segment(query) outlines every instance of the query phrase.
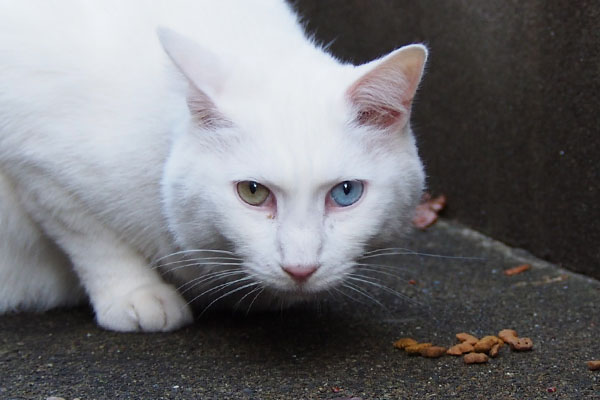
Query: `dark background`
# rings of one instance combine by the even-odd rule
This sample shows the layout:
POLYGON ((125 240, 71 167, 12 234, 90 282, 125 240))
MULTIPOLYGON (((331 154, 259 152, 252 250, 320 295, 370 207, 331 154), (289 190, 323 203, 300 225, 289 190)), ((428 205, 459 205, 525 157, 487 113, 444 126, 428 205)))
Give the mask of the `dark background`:
POLYGON ((551 0, 486 2, 463 0, 295 0, 294 4, 307 23, 307 28, 320 42, 329 43, 331 52, 343 60, 360 63, 376 58, 400 46, 420 41, 430 47, 430 57, 426 75, 413 110, 413 123, 427 171, 430 192, 447 194, 449 201, 445 215, 510 245, 525 248, 540 257, 573 270, 600 278, 600 109, 600 2, 588 0, 551 0))

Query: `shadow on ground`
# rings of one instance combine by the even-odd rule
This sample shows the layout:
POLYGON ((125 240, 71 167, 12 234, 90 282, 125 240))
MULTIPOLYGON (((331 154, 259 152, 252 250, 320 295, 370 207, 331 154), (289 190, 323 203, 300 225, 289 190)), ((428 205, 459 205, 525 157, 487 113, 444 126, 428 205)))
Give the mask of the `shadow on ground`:
POLYGON ((428 232, 417 232, 405 246, 424 255, 407 254, 373 259, 372 264, 394 266, 393 270, 362 271, 389 289, 363 284, 364 294, 349 290, 311 307, 260 314, 226 313, 204 315, 192 326, 171 334, 121 334, 100 330, 94 323, 91 311, 85 308, 61 310, 39 315, 23 314, 0 317, 0 399, 44 399, 52 395, 70 399, 257 399, 401 399, 454 398, 477 399, 572 398, 600 398, 600 372, 588 371, 584 361, 600 358, 600 282, 555 267, 480 236, 457 225, 442 222, 428 232), (455 343, 454 334, 465 330, 476 335, 496 334, 502 328, 512 328, 533 339, 535 346, 532 352, 516 353, 505 348, 499 357, 484 365, 465 365, 460 358, 427 359, 408 356, 391 345, 396 338, 408 336, 446 346, 455 343), (507 277, 501 271, 527 261, 534 267, 523 274, 507 277))

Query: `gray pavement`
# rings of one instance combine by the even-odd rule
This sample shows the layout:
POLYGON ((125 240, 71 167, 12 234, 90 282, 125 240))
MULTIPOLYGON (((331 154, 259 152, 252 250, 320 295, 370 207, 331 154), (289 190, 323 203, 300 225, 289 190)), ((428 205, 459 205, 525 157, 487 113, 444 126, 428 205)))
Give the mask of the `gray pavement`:
POLYGON ((372 262, 396 267, 392 276, 368 271, 387 287, 408 296, 410 300, 374 286, 363 286, 379 304, 355 292, 328 298, 315 306, 246 316, 245 312, 205 314, 192 326, 170 334, 119 334, 98 329, 88 308, 60 310, 43 314, 19 314, 0 317, 0 399, 45 399, 53 395, 67 399, 366 399, 600 399, 600 371, 588 371, 584 361, 600 358, 600 283, 515 251, 454 224, 442 221, 426 232, 416 232, 403 247, 422 253, 464 257, 456 258, 410 255, 383 257, 372 262), (413 358, 392 347, 392 341, 405 336, 442 345, 453 345, 455 332, 467 331, 479 336, 496 333, 504 328, 512 328, 535 341, 533 352, 516 353, 504 348, 500 356, 483 365, 465 365, 460 358, 446 356, 439 359, 413 358), (501 271, 524 262, 532 263, 532 270, 508 278, 501 271))

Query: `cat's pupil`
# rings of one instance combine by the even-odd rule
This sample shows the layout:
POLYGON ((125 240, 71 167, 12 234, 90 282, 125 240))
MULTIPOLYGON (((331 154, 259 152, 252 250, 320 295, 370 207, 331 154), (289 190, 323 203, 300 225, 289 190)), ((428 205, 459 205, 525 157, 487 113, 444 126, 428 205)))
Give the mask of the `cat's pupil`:
POLYGON ((346 181, 347 182, 343 182, 343 190, 345 195, 348 195, 352 190, 352 184, 350 182, 346 181))
POLYGON ((255 194, 258 188, 258 184, 256 182, 252 181, 250 181, 249 184, 250 193, 255 194))

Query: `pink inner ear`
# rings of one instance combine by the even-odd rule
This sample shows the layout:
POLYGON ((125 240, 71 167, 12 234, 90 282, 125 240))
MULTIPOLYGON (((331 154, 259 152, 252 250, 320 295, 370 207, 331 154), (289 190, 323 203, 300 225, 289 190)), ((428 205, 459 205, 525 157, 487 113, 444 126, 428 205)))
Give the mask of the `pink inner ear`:
POLYGON ((381 129, 385 129, 391 127, 401 119, 402 115, 400 111, 387 108, 381 108, 377 110, 373 109, 368 109, 360 110, 357 116, 356 121, 359 125, 368 126, 373 126, 381 129))
POLYGON ((206 129, 216 129, 231 126, 231 122, 220 113, 212 101, 211 101, 206 94, 196 88, 192 87, 187 99, 189 110, 195 122, 200 126, 206 129))
POLYGON ((396 71, 386 68, 378 68, 359 79, 348 91, 349 98, 356 111, 356 115, 355 122, 362 126, 370 126, 379 129, 387 129, 397 125, 402 126, 407 122, 410 108, 410 94, 407 93, 408 86, 404 76, 396 71))
POLYGON ((381 60, 374 61, 375 66, 352 85, 347 91, 347 95, 356 113, 355 122, 360 125, 373 127, 379 129, 399 128, 405 126, 408 122, 410 114, 411 104, 421 77, 426 56, 426 50, 420 45, 402 48, 392 53, 381 60))

